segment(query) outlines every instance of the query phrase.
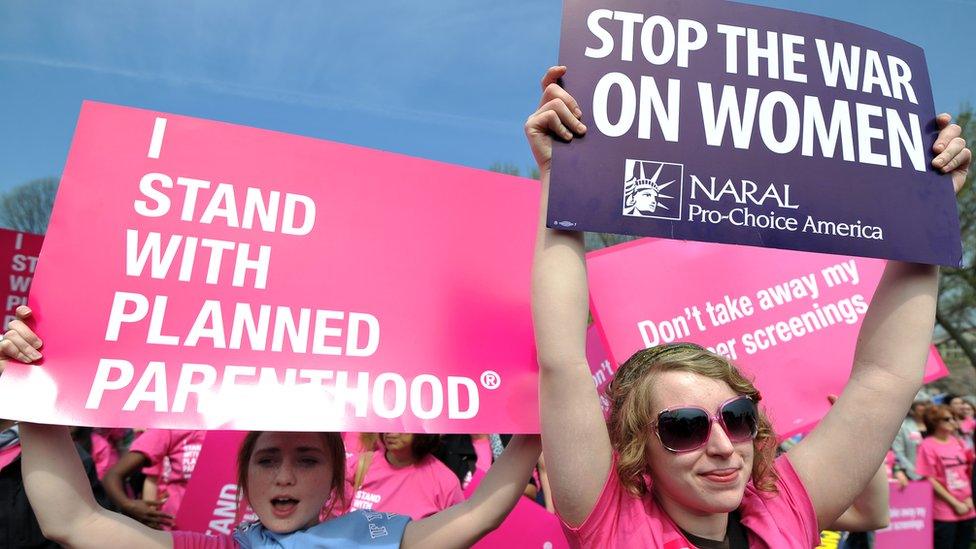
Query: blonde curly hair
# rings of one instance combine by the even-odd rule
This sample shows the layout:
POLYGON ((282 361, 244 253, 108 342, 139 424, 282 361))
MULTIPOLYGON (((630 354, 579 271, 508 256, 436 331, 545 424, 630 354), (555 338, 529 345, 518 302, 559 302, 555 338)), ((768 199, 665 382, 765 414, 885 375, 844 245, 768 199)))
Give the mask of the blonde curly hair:
MULTIPOLYGON (((656 417, 650 405, 655 378, 661 373, 671 371, 688 372, 725 382, 736 394, 748 396, 757 404, 761 399, 760 393, 749 379, 743 376, 729 360, 698 345, 689 343, 673 343, 642 350, 631 356, 617 371, 606 393, 611 405, 608 429, 613 449, 618 454, 617 473, 625 488, 634 495, 640 497, 646 494, 648 489, 644 476, 650 470, 647 453, 649 437, 653 436, 650 426, 656 417)), ((758 434, 753 442, 755 454, 751 474, 752 483, 761 491, 775 493, 777 477, 773 465, 776 454, 777 442, 771 423, 765 413, 760 408, 758 420, 758 434)))

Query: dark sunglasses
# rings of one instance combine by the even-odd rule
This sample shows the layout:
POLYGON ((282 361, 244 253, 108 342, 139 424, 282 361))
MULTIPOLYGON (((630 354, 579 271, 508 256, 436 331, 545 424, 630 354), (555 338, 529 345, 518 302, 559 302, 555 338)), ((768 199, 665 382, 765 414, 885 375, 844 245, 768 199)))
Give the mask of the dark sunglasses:
POLYGON ((713 422, 719 422, 731 442, 742 442, 754 439, 758 432, 758 411, 755 403, 749 396, 738 396, 723 403, 714 416, 703 408, 696 406, 687 406, 666 409, 660 412, 652 425, 663 446, 668 450, 676 453, 693 451, 702 447, 708 442, 713 422))

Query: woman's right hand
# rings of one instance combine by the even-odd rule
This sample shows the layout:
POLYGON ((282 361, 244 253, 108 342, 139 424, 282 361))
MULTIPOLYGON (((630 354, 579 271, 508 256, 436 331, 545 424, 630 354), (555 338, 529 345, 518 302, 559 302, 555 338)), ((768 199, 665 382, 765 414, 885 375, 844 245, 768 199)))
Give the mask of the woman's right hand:
POLYGON ((31 308, 21 305, 15 311, 15 319, 10 322, 0 341, 0 374, 10 359, 25 363, 31 363, 41 358, 41 354, 38 350, 42 345, 41 341, 30 327, 25 322, 32 316, 31 308))
POLYGON ((583 114, 576 100, 557 83, 567 70, 566 66, 555 66, 549 68, 541 82, 541 86, 543 91, 539 107, 525 122, 525 132, 534 156, 542 173, 549 169, 552 153, 552 134, 566 141, 570 141, 574 136, 586 134, 586 127, 581 121, 583 114))

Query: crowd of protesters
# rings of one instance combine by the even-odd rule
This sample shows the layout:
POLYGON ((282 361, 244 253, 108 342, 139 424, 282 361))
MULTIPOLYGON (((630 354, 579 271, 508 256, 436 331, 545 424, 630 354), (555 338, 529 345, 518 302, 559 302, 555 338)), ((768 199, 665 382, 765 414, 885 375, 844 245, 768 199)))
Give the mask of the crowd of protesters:
MULTIPOLYGON (((567 68, 554 66, 543 78, 540 106, 524 126, 541 174, 543 195, 533 274, 532 307, 539 366, 541 436, 514 436, 499 454, 503 437, 381 433, 371 436, 330 433, 250 432, 238 451, 238 484, 258 519, 230 535, 216 536, 170 528, 206 437, 199 431, 145 431, 125 447, 127 435, 77 431, 73 440, 67 427, 6 422, 0 440, 0 468, 18 475, 9 479, 17 518, 3 521, 10 528, 22 528, 69 546, 189 548, 274 547, 467 547, 498 526, 522 497, 535 497, 558 514, 572 547, 788 548, 817 546, 822 528, 871 529, 886 521, 877 503, 887 499, 886 451, 894 455, 894 478, 926 478, 934 489, 935 547, 967 547, 973 533, 973 407, 955 396, 945 404, 911 405, 921 383, 935 315, 937 267, 889 261, 860 330, 851 377, 835 404, 811 433, 782 453, 757 387, 726 358, 693 343, 673 343, 639 351, 620 365, 607 392, 611 416, 605 420, 584 353, 588 320, 587 279, 581 235, 544 227, 553 138, 569 141, 586 133, 580 104, 558 84, 567 68), (460 490, 490 460, 491 464, 470 497, 465 499, 460 490), (104 475, 100 484, 91 454, 97 453, 104 475)), ((957 193, 962 186, 971 158, 957 126, 941 114, 933 166, 950 175, 957 193)), ((30 308, 20 307, 0 346, 4 359, 30 363, 40 356, 41 340, 33 330, 30 308)))

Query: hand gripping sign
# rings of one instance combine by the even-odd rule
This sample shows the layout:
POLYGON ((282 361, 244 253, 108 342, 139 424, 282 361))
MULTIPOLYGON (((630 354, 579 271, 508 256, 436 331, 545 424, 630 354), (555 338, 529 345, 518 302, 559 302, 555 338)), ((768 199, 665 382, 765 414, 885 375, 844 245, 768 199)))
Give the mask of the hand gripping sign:
POLYGON ((339 430, 434 432, 536 432, 537 385, 530 308, 530 273, 539 185, 529 180, 317 140, 191 118, 95 103, 84 103, 30 298, 46 355, 43 366, 11 366, 0 381, 0 416, 42 422, 110 426, 144 425, 165 428, 339 430))
POLYGON ((569 67, 562 83, 584 111, 588 134, 567 144, 554 144, 548 222, 549 227, 740 244, 912 261, 957 266, 963 257, 952 183, 930 168, 936 132, 934 106, 922 49, 872 29, 820 17, 717 0, 615 0, 608 2, 565 0, 559 62, 569 67))
POLYGON ((4 314, 3 327, 13 320, 16 307, 27 304, 27 297, 37 263, 38 257, 44 237, 40 235, 4 229, 0 229, 0 250, 3 254, 2 264, 8 266, 0 272, 6 275, 3 279, 8 285, 6 295, 0 294, 4 305, 4 314))
MULTIPOLYGON (((826 394, 840 394, 850 374, 859 327, 885 266, 882 260, 749 247, 655 239, 644 239, 590 253, 587 257, 592 315, 604 338, 607 360, 602 362, 598 341, 589 334, 587 355, 596 385, 605 387, 617 367, 638 350, 676 341, 695 342, 731 359, 759 388, 775 429, 781 438, 809 430, 829 410, 826 394)), ((924 379, 928 382, 948 374, 934 346, 930 351, 924 379)))

